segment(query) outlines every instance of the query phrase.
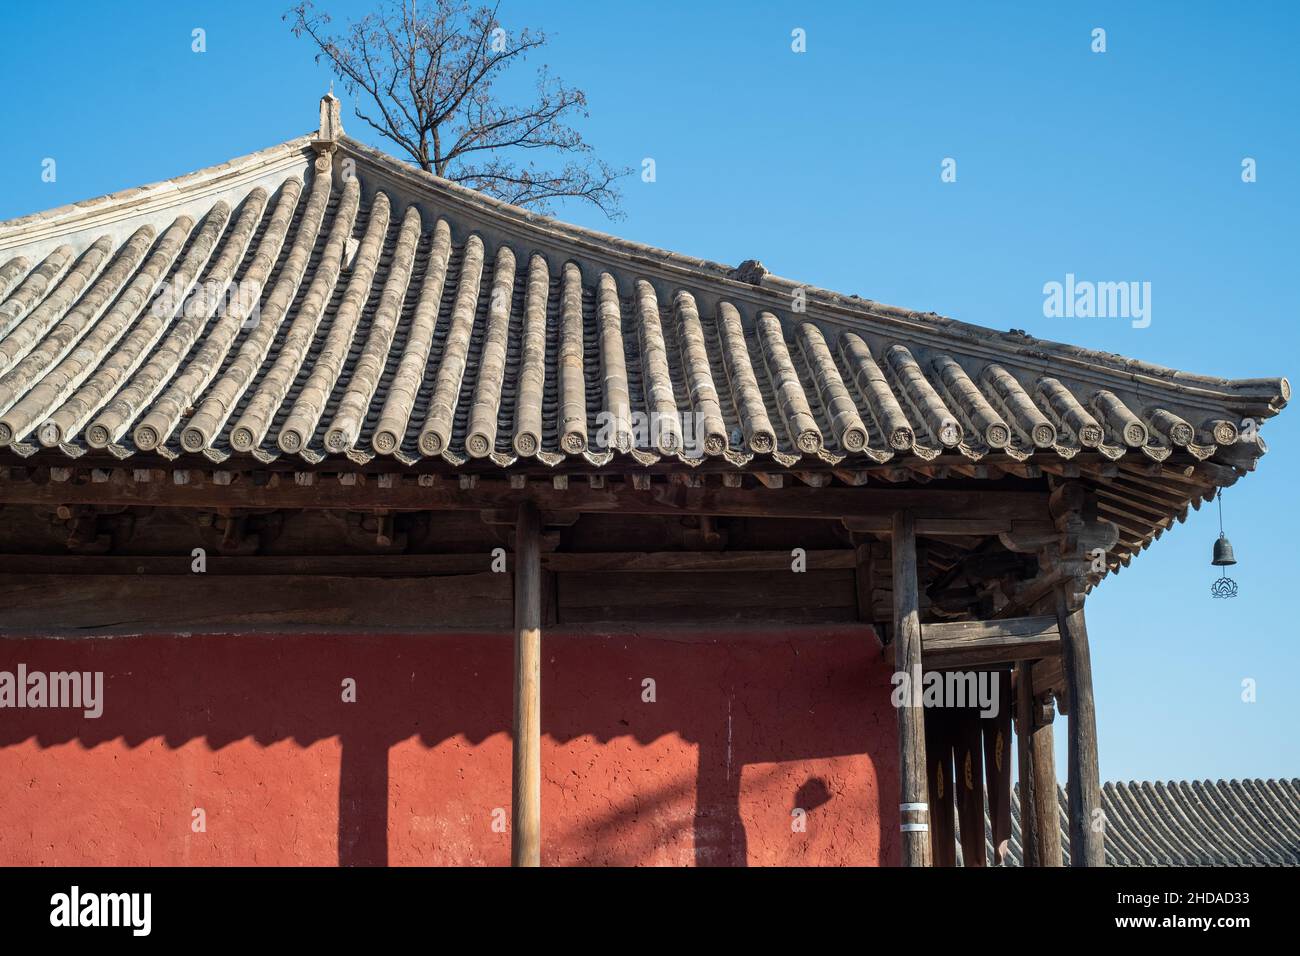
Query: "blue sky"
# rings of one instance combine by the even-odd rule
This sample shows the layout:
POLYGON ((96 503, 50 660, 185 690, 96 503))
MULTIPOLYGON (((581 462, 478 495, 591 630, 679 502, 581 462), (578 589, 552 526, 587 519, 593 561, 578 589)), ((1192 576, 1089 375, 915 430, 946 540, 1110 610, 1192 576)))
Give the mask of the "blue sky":
MULTIPOLYGON (((589 94, 591 118, 581 127, 606 160, 620 166, 655 159, 657 181, 626 180, 625 220, 613 224, 581 205, 559 210, 564 219, 729 264, 756 257, 777 274, 848 293, 1225 377, 1296 376, 1300 115, 1300 4, 824 3, 541 4, 505 1, 503 24, 546 28, 553 41, 504 87, 525 93, 542 62, 589 94), (1042 286, 1069 273, 1088 280, 1151 282, 1152 323, 1142 330, 1121 319, 1044 318, 1042 286), (1240 181, 1244 157, 1257 160, 1258 182, 1240 181), (957 161, 957 182, 939 180, 944 158, 957 161), (807 52, 791 52, 793 29, 806 30, 807 52), (1106 53, 1089 50, 1096 27, 1106 29, 1106 53)), ((92 4, 5 2, 0 40, 1 219, 176 175, 276 143, 313 129, 328 74, 280 19, 280 4, 264 2, 92 4), (191 30, 206 30, 207 53, 191 52, 191 30), (58 162, 56 183, 41 182, 41 162, 58 162)), ((1202 508, 1100 589, 1088 602, 1103 780, 1300 775, 1294 700, 1300 696, 1300 634, 1293 615, 1300 535, 1293 498, 1300 453, 1297 412, 1290 410, 1262 430, 1271 450, 1260 469, 1224 494, 1225 523, 1238 555, 1239 599, 1212 601, 1210 549, 1218 530, 1214 508, 1202 508), (1257 703, 1240 701, 1244 678, 1257 680, 1257 703)), ((381 145, 344 102, 347 132, 381 145)), ((326 5, 345 16, 366 4, 326 5)), ((1064 781, 1064 723, 1057 740, 1064 781)))

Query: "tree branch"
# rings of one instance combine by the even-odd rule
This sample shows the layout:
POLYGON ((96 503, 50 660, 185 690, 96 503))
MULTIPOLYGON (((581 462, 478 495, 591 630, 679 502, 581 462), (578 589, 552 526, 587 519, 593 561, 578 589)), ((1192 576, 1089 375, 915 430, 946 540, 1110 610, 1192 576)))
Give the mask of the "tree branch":
POLYGON ((517 204, 548 212, 552 201, 574 197, 591 203, 611 217, 619 215, 620 195, 614 183, 631 169, 616 170, 592 157, 592 148, 569 120, 588 118, 586 94, 549 76, 544 66, 538 73, 534 100, 521 105, 506 104, 497 97, 492 85, 505 70, 548 42, 545 33, 524 30, 511 37, 499 24, 496 7, 471 9, 467 0, 437 0, 417 5, 416 0, 382 0, 376 10, 351 23, 341 36, 329 32, 330 15, 317 11, 310 0, 303 0, 283 15, 295 36, 308 38, 317 48, 316 61, 325 60, 350 95, 373 102, 374 111, 354 104, 355 115, 428 171, 517 204), (522 165, 515 156, 549 153, 572 157, 555 168, 539 168, 531 161, 522 165))

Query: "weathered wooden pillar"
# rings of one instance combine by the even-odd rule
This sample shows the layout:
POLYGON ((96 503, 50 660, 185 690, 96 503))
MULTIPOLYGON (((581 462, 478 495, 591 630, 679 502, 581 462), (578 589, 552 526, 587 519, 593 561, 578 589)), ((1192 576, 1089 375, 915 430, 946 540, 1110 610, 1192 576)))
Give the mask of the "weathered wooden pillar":
POLYGON ((1095 709, 1089 647, 1082 606, 1073 609, 1065 587, 1056 591, 1056 610, 1062 645, 1062 661, 1070 696, 1069 706, 1068 777, 1067 790, 1069 806, 1071 866, 1104 866, 1104 818, 1102 814, 1095 709))
POLYGON ((1016 706, 1023 865, 1029 867, 1061 867, 1063 863, 1060 833, 1052 719, 1054 715, 1050 702, 1037 699, 1033 691, 1033 662, 1023 661, 1016 665, 1016 706))
POLYGON ((541 798, 540 755, 541 732, 540 709, 541 612, 540 521, 536 507, 530 502, 520 506, 516 528, 514 591, 515 632, 511 860, 513 866, 540 866, 541 798))
POLYGON ((899 734, 900 809, 903 866, 922 867, 931 866, 926 754, 923 710, 919 703, 922 684, 921 634, 914 516, 905 510, 892 516, 892 551, 894 618, 894 636, 896 672, 907 675, 907 694, 898 710, 899 734))

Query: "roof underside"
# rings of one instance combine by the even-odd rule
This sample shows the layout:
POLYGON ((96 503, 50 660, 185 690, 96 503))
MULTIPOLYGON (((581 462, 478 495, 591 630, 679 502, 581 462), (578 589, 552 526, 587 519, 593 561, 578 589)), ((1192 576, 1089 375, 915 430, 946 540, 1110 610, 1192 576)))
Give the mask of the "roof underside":
POLYGON ((174 181, 0 225, 0 440, 6 454, 169 458, 244 459, 252 465, 288 458, 309 469, 340 455, 357 465, 385 456, 403 465, 604 467, 621 456, 628 466, 717 463, 763 470, 926 461, 1117 459, 1253 462, 1264 446, 1237 440, 1243 418, 1266 419, 1286 403, 1285 379, 1214 380, 805 288, 770 275, 755 263, 734 271, 556 223, 463 190, 345 138, 320 159, 304 139, 174 181))

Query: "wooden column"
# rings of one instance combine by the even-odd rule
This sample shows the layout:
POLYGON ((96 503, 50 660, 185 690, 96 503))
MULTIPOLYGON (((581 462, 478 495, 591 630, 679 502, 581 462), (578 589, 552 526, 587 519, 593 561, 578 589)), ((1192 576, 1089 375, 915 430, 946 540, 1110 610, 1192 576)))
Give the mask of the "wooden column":
POLYGON ((982 731, 978 710, 971 708, 953 708, 952 716, 956 724, 954 743, 954 791, 964 867, 985 867, 988 863, 986 846, 984 769, 982 755, 982 731))
POLYGON ((919 701, 922 684, 921 634, 914 517, 909 511, 894 513, 892 521, 892 552, 894 615, 894 636, 896 672, 908 675, 908 694, 898 710, 899 733, 900 811, 903 866, 922 867, 931 865, 924 717, 919 701))
POLYGON ((1023 661, 1016 665, 1016 708, 1023 862, 1026 867, 1059 867, 1063 865, 1058 806, 1051 703, 1035 698, 1033 690, 1033 661, 1023 661))
POLYGON ((1082 607, 1072 610, 1066 590, 1062 588, 1056 591, 1056 607, 1062 642, 1062 661, 1070 694, 1067 791, 1069 805, 1071 866, 1104 866, 1104 819, 1102 815, 1095 710, 1089 647, 1082 607))
POLYGON ((1011 750, 1013 739, 1013 699, 1012 675, 1010 671, 994 671, 998 678, 996 691, 997 714, 980 718, 984 754, 985 792, 987 796, 993 854, 992 865, 999 866, 1006 865, 1012 831, 1012 810, 1011 750))
POLYGON ((514 594, 515 638, 511 858, 512 866, 540 866, 540 743, 541 579, 540 556, 540 516, 535 506, 529 502, 520 505, 516 527, 514 594))
POLYGON ((935 867, 956 867, 956 821, 954 801, 955 778, 954 771, 954 715, 952 709, 940 707, 925 710, 925 722, 927 765, 927 779, 931 856, 931 865, 935 867))

